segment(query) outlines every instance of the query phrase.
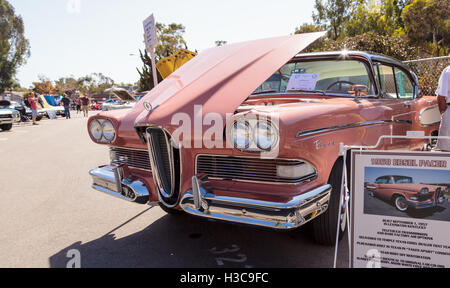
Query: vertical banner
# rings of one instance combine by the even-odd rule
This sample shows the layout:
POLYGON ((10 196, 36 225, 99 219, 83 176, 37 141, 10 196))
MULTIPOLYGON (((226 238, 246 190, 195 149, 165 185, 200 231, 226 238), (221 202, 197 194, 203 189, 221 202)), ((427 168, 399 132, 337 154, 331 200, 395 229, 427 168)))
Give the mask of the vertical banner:
POLYGON ((143 24, 144 28, 144 37, 145 41, 146 49, 151 55, 152 66, 152 70, 154 85, 156 86, 158 83, 158 79, 156 69, 154 50, 158 43, 156 29, 156 24, 155 19, 153 14, 148 17, 148 18, 144 20, 143 24))
POLYGON ((352 163, 351 182, 352 190, 351 205, 352 209, 351 234, 351 266, 355 268, 450 268, 450 205, 449 201, 450 175, 450 153, 425 152, 352 151, 352 163))

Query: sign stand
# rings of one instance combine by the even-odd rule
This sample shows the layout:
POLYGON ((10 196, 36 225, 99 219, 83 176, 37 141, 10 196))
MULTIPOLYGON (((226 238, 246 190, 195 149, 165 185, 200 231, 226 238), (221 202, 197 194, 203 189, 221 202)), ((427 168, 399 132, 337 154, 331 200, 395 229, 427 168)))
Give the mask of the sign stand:
MULTIPOLYGON (((410 131, 406 136, 395 136, 385 135, 380 137, 377 143, 373 146, 350 146, 340 143, 340 149, 339 153, 343 158, 343 170, 341 191, 340 200, 340 205, 338 217, 338 220, 340 220, 342 216, 342 210, 346 207, 346 216, 348 231, 348 240, 349 250, 350 252, 351 246, 351 233, 349 228, 351 227, 350 218, 350 192, 348 188, 348 184, 347 165, 346 163, 347 159, 347 152, 354 149, 358 150, 370 149, 374 149, 378 147, 384 139, 421 139, 428 140, 432 139, 441 140, 450 140, 450 136, 424 136, 424 133, 414 131, 410 131)), ((337 263, 339 242, 339 238, 341 221, 338 221, 337 226, 336 244, 335 247, 334 264, 333 268, 337 268, 337 263)), ((349 267, 351 269, 351 256, 349 252, 349 267)))
POLYGON ((158 85, 158 80, 156 67, 154 50, 158 43, 156 29, 156 24, 155 19, 153 14, 148 17, 148 18, 144 20, 143 24, 144 26, 144 37, 146 46, 146 50, 151 56, 152 69, 153 79, 154 86, 158 85))

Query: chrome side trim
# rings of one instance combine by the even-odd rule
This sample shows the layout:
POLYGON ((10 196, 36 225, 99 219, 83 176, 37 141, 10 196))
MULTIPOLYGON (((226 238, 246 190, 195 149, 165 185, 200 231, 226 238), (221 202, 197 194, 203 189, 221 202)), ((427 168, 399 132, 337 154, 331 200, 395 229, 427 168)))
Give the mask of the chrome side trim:
POLYGON ((96 190, 107 194, 114 197, 124 200, 141 204, 145 204, 149 202, 150 193, 143 182, 137 180, 131 179, 123 179, 119 182, 115 176, 115 172, 117 167, 111 166, 102 166, 97 168, 90 171, 89 173, 93 179, 93 183, 92 187, 96 190), (118 183, 121 184, 119 189, 118 183))
POLYGON ((199 185, 201 196, 201 207, 195 205, 193 191, 188 191, 183 197, 180 204, 184 211, 190 214, 197 216, 230 222, 240 223, 271 228, 281 230, 295 229, 307 223, 327 211, 332 189, 330 185, 326 185, 296 197, 290 201, 286 203, 271 202, 242 198, 221 196, 217 196, 208 192, 199 185))
POLYGON ((371 121, 352 123, 339 125, 320 128, 316 129, 306 130, 298 132, 296 136, 297 138, 319 134, 329 132, 346 129, 353 128, 363 127, 366 126, 383 124, 388 123, 397 123, 401 124, 412 125, 412 121, 406 120, 377 120, 375 121, 371 121))

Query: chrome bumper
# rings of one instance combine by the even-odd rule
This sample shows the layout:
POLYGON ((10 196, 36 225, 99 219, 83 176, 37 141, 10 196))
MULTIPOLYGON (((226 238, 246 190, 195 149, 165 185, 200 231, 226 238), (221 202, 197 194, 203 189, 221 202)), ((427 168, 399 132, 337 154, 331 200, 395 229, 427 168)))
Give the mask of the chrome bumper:
POLYGON ((297 228, 312 220, 327 211, 332 189, 330 185, 326 185, 304 194, 296 197, 288 203, 269 202, 233 197, 217 196, 209 193, 200 185, 200 181, 194 176, 193 183, 193 190, 186 193, 182 199, 180 204, 183 210, 192 215, 219 220, 246 224, 271 228, 281 230, 288 230, 297 228))
POLYGON ((5 119, 7 118, 1 118, 0 121, 0 125, 4 125, 13 124, 14 122, 15 121, 11 118, 5 119))
POLYGON ((113 166, 101 166, 89 172, 93 179, 93 183, 92 187, 96 190, 121 199, 124 200, 141 204, 145 204, 149 202, 149 192, 144 183, 140 181, 131 179, 123 179, 123 173, 121 167, 113 166))
POLYGON ((411 206, 416 209, 421 210, 419 209, 424 209, 433 208, 448 202, 448 198, 444 196, 443 198, 442 196, 442 200, 434 200, 427 202, 423 202, 407 201, 408 205, 411 206))

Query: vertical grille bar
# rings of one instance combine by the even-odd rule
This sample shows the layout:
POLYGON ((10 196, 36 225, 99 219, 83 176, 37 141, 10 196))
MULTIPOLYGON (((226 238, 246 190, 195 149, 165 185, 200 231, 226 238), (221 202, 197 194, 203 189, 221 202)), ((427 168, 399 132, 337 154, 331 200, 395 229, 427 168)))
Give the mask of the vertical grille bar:
POLYGON ((169 136, 164 130, 157 128, 147 128, 147 135, 152 169, 156 182, 162 196, 166 198, 172 198, 175 193, 175 176, 173 155, 173 151, 170 143, 169 136))

